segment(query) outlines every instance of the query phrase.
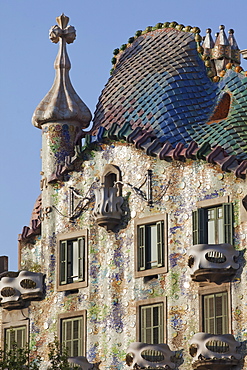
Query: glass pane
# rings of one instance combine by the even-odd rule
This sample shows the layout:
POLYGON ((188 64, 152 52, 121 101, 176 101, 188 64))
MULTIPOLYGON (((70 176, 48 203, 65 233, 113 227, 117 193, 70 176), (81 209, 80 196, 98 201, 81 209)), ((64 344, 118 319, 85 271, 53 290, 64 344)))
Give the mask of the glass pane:
POLYGON ((214 296, 209 296, 208 299, 208 314, 209 318, 214 317, 215 313, 214 312, 214 296))
POLYGON ((74 323, 73 328, 73 337, 74 339, 78 339, 79 337, 79 320, 74 320, 73 325, 74 323))
POLYGON ((150 327, 152 326, 151 319, 151 308, 146 308, 145 312, 146 318, 146 327, 150 327))
POLYGON ((65 344, 65 347, 67 351, 69 357, 72 357, 73 356, 72 351, 72 342, 71 341, 67 341, 63 344, 65 344))
POLYGON ((16 336, 15 338, 16 331, 14 329, 10 329, 10 341, 9 346, 11 349, 13 344, 16 340, 16 336))
POLYGON ((24 343, 23 342, 23 329, 17 329, 16 337, 16 341, 18 348, 23 347, 24 343))
POLYGON ((222 207, 220 207, 216 210, 219 210, 217 212, 217 216, 218 218, 222 218, 223 216, 223 212, 222 207))
POLYGON ((156 224, 154 225, 150 225, 150 238, 151 246, 151 259, 150 264, 151 262, 151 267, 156 267, 158 262, 157 247, 157 233, 156 224))
POLYGON ((215 218, 215 209, 213 208, 209 209, 208 210, 208 222, 210 220, 214 220, 215 218))
POLYGON ((157 327, 156 326, 153 330, 153 344, 158 344, 159 342, 159 328, 157 327))
POLYGON ((215 231, 216 233, 215 226, 215 220, 212 220, 208 221, 208 244, 214 244, 216 243, 215 236, 215 231))
POLYGON ((222 316, 222 295, 216 295, 215 300, 215 312, 216 316, 222 316))
POLYGON ((73 352, 72 356, 75 357, 77 357, 79 354, 79 342, 78 340, 74 340, 73 343, 73 352))
POLYGON ((218 239, 217 243, 224 243, 224 232, 223 219, 221 218, 222 219, 218 219, 218 239))
POLYGON ((152 331, 150 327, 148 330, 147 328, 145 333, 144 340, 146 343, 152 344, 152 331))
POLYGON ((73 277, 73 281, 77 281, 78 279, 78 273, 79 275, 78 266, 79 257, 78 248, 78 242, 79 241, 75 240, 71 243, 73 243, 73 259, 72 263, 73 277))
POLYGON ((223 334, 223 328, 222 321, 222 317, 218 317, 217 319, 216 317, 216 330, 215 334, 223 334))
POLYGON ((156 305, 153 309, 153 325, 155 326, 159 325, 159 307, 157 306, 156 305))
POLYGON ((65 324, 65 336, 66 334, 65 340, 71 340, 72 338, 72 321, 66 321, 65 324))
POLYGON ((158 262, 157 243, 157 231, 156 224, 152 224, 150 225, 146 225, 147 241, 147 246, 146 250, 147 258, 147 268, 149 269, 155 267, 157 267, 158 262))

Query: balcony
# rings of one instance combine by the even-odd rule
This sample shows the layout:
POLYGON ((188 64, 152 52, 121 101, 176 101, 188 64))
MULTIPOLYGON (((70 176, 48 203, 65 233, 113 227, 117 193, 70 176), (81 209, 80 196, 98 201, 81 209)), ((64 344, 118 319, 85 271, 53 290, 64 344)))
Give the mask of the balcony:
POLYGON ((200 370, 208 370, 212 369, 223 370, 230 370, 239 363, 241 359, 241 355, 237 353, 237 349, 240 345, 240 343, 236 341, 233 335, 229 334, 220 335, 216 335, 204 333, 196 333, 189 342, 190 346, 190 354, 193 358, 192 365, 193 369, 200 370))
POLYGON ((44 275, 41 273, 36 273, 27 271, 13 272, 9 271, 1 274, 0 277, 0 303, 3 308, 8 309, 14 309, 23 307, 27 301, 40 300, 43 298, 44 290, 43 285, 44 275))
POLYGON ((123 199, 121 196, 117 196, 117 191, 118 191, 117 187, 112 187, 102 186, 98 189, 94 189, 95 195, 95 206, 93 212, 95 218, 98 225, 104 227, 108 230, 114 230, 115 226, 119 224, 123 213, 121 206, 123 203, 123 199))
POLYGON ((225 244, 200 244, 194 245, 189 248, 187 253, 189 257, 188 262, 191 272, 191 276, 193 281, 202 282, 215 282, 216 284, 220 284, 227 281, 235 274, 237 269, 239 268, 239 264, 235 262, 235 261, 239 254, 232 245, 224 243, 225 244))
MULTIPOLYGON (((77 356, 79 357, 69 357, 68 360, 69 364, 71 364, 71 370, 76 366, 79 366, 80 369, 85 370, 89 370, 93 368, 94 366, 95 365, 99 365, 100 364, 93 364, 89 363, 86 357, 82 356, 77 356)), ((96 369, 97 367, 95 366, 95 367, 96 369)))
POLYGON ((143 368, 156 369, 161 368, 165 368, 174 369, 176 365, 171 361, 171 357, 174 356, 174 352, 170 350, 167 344, 148 344, 140 342, 131 343, 127 351, 126 362, 130 369, 143 368))

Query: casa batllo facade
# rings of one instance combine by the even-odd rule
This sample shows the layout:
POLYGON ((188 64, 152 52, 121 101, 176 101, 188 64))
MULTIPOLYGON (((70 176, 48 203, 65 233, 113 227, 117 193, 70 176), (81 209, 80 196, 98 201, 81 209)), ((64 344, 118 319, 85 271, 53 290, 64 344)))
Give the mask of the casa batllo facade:
POLYGON ((201 37, 199 27, 186 27, 175 22, 161 24, 139 31, 118 49, 114 50, 112 73, 100 97, 93 118, 89 110, 73 89, 69 76, 70 63, 65 46, 75 40, 75 28, 68 25, 69 19, 62 14, 50 31, 50 41, 60 44, 55 66, 56 75, 53 86, 35 110, 33 117, 33 125, 42 130, 42 157, 41 194, 36 201, 29 227, 24 227, 19 239, 19 272, 9 272, 3 265, 0 284, 2 327, 1 341, 11 346, 11 341, 16 340, 20 346, 28 342, 34 354, 39 354, 44 359, 42 370, 47 366, 48 343, 53 341, 55 336, 68 348, 71 361, 80 364, 83 369, 95 368, 104 369, 152 368, 181 369, 246 369, 247 311, 246 291, 247 195, 246 175, 247 163, 247 74, 240 66, 240 52, 232 30, 226 35, 223 25, 214 41, 208 28, 205 38, 201 37))

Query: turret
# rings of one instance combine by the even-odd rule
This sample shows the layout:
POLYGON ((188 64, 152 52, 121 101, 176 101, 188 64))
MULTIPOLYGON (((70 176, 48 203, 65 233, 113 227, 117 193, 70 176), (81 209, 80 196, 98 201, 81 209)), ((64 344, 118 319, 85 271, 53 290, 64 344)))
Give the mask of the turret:
POLYGON ((69 75, 69 71, 71 67, 66 48, 66 43, 70 44, 75 40, 76 32, 73 26, 68 25, 69 19, 64 14, 56 18, 58 24, 52 27, 49 34, 50 40, 54 43, 59 43, 59 50, 54 65, 56 72, 53 86, 37 107, 32 118, 32 122, 35 127, 42 129, 42 170, 44 178, 48 181, 53 177, 58 167, 62 167, 65 163, 67 157, 73 156, 74 152, 74 147, 76 136, 79 135, 81 130, 89 126, 91 119, 91 112, 77 94, 74 89, 70 81, 69 75))
POLYGON ((229 35, 228 39, 225 32, 225 28, 222 24, 220 27, 220 31, 217 35, 214 46, 212 50, 212 57, 217 74, 219 75, 221 71, 225 69, 228 63, 232 63, 237 66, 240 65, 240 51, 234 37, 234 32, 231 28, 229 31, 229 35))

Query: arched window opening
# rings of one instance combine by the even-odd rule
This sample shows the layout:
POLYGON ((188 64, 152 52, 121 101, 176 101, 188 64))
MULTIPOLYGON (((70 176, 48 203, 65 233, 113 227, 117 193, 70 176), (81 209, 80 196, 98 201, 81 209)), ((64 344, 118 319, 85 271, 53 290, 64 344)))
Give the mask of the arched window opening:
POLYGON ((121 196, 122 192, 122 188, 121 181, 122 180, 120 168, 119 170, 118 166, 111 164, 109 164, 105 166, 101 179, 101 185, 107 188, 116 187, 117 189, 117 195, 120 196, 121 196))

